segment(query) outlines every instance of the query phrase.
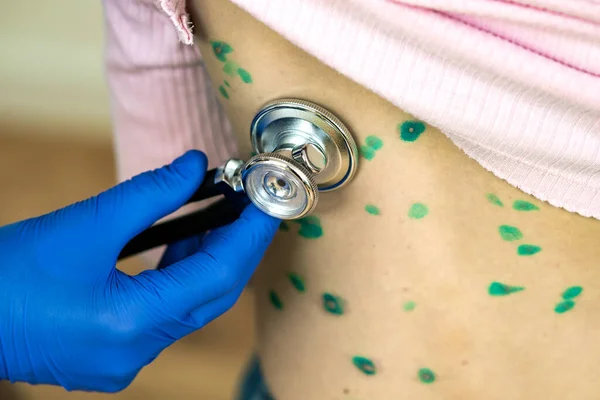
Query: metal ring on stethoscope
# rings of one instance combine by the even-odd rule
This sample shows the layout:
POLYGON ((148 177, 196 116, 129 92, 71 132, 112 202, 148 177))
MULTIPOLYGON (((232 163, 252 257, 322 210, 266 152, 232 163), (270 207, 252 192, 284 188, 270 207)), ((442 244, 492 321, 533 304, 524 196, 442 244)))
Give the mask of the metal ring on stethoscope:
POLYGON ((243 186, 247 195, 258 208, 270 215, 282 219, 297 219, 305 216, 312 212, 318 201, 319 191, 310 171, 292 159, 275 153, 267 153, 254 156, 247 162, 242 173, 243 186))
POLYGON ((296 219, 308 215, 316 206, 320 192, 335 190, 350 182, 356 173, 358 158, 358 148, 350 133, 341 121, 328 111, 318 105, 303 100, 291 99, 283 99, 269 103, 260 110, 253 120, 251 126, 251 139, 254 150, 258 154, 245 163, 241 171, 243 189, 254 204, 264 212, 281 219, 296 219))
POLYGON ((356 173, 358 161, 358 149, 354 140, 349 131, 339 119, 323 107, 307 101, 295 99, 280 99, 267 104, 258 112, 251 124, 251 140, 255 153, 287 152, 302 164, 302 160, 298 155, 305 155, 312 150, 312 158, 318 162, 304 160, 306 167, 314 173, 314 178, 320 191, 324 192, 340 188, 351 180, 356 173))

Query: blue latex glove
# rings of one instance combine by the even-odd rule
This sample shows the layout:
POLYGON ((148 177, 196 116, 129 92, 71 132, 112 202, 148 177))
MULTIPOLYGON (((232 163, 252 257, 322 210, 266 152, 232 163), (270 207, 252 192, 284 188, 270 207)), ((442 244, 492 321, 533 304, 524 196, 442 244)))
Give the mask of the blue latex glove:
POLYGON ((276 232, 279 221, 264 214, 253 206, 248 206, 239 219, 229 226, 211 232, 202 240, 189 240, 172 247, 166 252, 160 269, 145 271, 135 276, 130 276, 116 269, 115 264, 122 247, 132 238, 162 217, 178 209, 192 195, 203 179, 207 164, 205 155, 192 150, 168 166, 142 174, 95 197, 43 216, 0 228, 0 379, 60 385, 69 390, 80 390, 114 392, 126 388, 142 368, 156 358, 162 350, 184 336, 200 328, 229 309, 235 303, 276 232))

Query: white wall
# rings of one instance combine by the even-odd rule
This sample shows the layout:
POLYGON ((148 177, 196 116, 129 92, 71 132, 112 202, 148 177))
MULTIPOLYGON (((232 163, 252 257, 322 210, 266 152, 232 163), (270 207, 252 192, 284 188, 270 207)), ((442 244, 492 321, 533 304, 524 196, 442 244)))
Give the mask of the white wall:
POLYGON ((103 68, 103 18, 100 0, 41 0, 35 1, 13 0, 0 0, 0 119, 39 125, 68 126, 76 129, 65 129, 65 134, 74 134, 91 139, 104 139, 110 137, 110 127, 108 100, 103 68))

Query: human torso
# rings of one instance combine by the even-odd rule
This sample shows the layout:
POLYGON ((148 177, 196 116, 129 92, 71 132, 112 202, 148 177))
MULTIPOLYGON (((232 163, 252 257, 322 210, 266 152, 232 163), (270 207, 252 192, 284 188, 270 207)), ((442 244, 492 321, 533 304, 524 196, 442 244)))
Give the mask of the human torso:
POLYGON ((232 122, 244 157, 250 155, 249 124, 256 111, 268 101, 286 97, 306 99, 329 108, 347 124, 361 148, 360 170, 352 183, 339 191, 323 194, 313 217, 302 222, 286 222, 254 280, 258 320, 258 350, 267 383, 277 400, 316 399, 323 400, 414 399, 596 399, 600 388, 595 372, 600 368, 600 347, 596 344, 600 323, 595 316, 599 295, 600 223, 548 205, 501 181, 465 155, 438 130, 423 123, 317 61, 228 2, 195 1, 198 42, 214 86, 221 89, 221 100, 232 122), (226 64, 217 57, 211 42, 222 42, 232 47, 226 58, 248 74, 223 70, 226 64))

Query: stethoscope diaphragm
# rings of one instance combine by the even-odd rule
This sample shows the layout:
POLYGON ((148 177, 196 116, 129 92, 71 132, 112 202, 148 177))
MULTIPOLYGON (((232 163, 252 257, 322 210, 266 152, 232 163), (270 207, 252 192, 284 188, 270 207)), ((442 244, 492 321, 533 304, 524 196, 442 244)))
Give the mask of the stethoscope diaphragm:
POLYGON ((257 155, 250 159, 242 169, 244 191, 255 205, 266 213, 282 219, 296 219, 308 215, 316 206, 320 193, 338 189, 351 181, 355 174, 358 162, 358 149, 352 136, 344 124, 331 113, 322 107, 313 103, 296 99, 282 99, 267 104, 258 112, 252 122, 250 131, 252 146, 257 155))

